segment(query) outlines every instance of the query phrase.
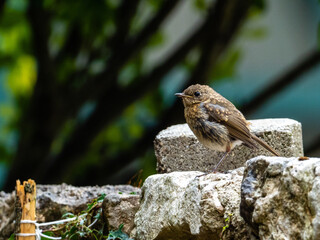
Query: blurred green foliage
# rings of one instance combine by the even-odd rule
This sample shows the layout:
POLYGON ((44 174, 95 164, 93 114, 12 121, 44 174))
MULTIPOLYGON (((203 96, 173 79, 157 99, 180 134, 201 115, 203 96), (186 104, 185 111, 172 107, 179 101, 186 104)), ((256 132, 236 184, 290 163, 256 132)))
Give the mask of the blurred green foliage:
MULTIPOLYGON (((173 93, 180 90, 187 84, 197 82, 197 78, 188 82, 193 73, 197 71, 199 60, 206 50, 200 47, 202 43, 201 34, 193 46, 183 52, 184 55, 168 65, 170 55, 188 40, 188 36, 181 41, 174 50, 158 62, 148 61, 149 56, 160 51, 168 42, 163 22, 168 19, 167 15, 175 6, 175 1, 137 1, 138 4, 132 2, 109 0, 59 1, 47 0, 43 1, 11 0, 5 2, 0 21, 0 70, 1 85, 0 92, 0 111, 2 119, 0 123, 0 159, 7 167, 10 182, 13 178, 30 176, 39 179, 42 183, 66 181, 70 183, 86 184, 128 181, 140 168, 144 169, 144 178, 155 171, 155 159, 151 142, 157 131, 164 127, 182 120, 182 108, 177 113, 177 106, 173 93), (132 162, 137 162, 128 169, 126 178, 110 180, 111 175, 117 175, 121 169, 112 167, 118 164, 123 168, 132 162), (36 167, 32 169, 24 169, 29 173, 17 172, 17 166, 23 167, 26 162, 36 167), (156 15, 162 20, 150 27, 145 29, 156 15), (106 114, 100 111, 99 116, 96 109, 106 104, 106 114), (172 110, 178 117, 164 115, 172 110), (97 169, 102 172, 99 179, 95 179, 97 169), (157 78, 161 74, 160 81, 151 77, 154 71, 157 78), (92 119, 96 119, 97 127, 92 133, 95 123, 92 119), (74 144, 77 148, 70 147, 70 142, 74 144), (105 167, 105 178, 101 179, 105 167), (53 166, 52 171, 44 168, 53 166), (107 170, 109 161, 112 166, 107 170), (135 89, 128 94, 128 89, 135 89)), ((228 46, 227 40, 215 61, 215 69, 211 66, 204 70, 209 72, 208 77, 198 81, 205 83, 234 78, 242 55, 241 49, 228 46)), ((193 0, 194 12, 205 22, 215 1, 193 0)), ((223 37, 236 35, 240 19, 234 17, 244 18, 248 9, 238 4, 235 11, 243 11, 239 16, 229 15, 235 18, 235 27, 226 28, 223 37)), ((241 31, 241 37, 256 38, 263 37, 266 33, 264 29, 249 29, 241 31)), ((262 0, 252 4, 248 12, 251 17, 258 13, 265 7, 262 0)), ((223 10, 231 3, 221 1, 217 7, 223 10)), ((213 17, 224 18, 213 11, 213 17)), ((0 182, 3 185, 4 177, 0 182)))
POLYGON ((17 123, 21 114, 21 109, 24 104, 24 101, 29 98, 32 92, 36 78, 36 64, 35 59, 30 52, 30 30, 25 15, 26 5, 26 1, 9 1, 6 5, 5 9, 2 13, 0 24, 0 60, 1 84, 0 111, 1 115, 0 128, 0 144, 1 150, 0 157, 2 162, 9 163, 13 155, 16 148, 17 123))

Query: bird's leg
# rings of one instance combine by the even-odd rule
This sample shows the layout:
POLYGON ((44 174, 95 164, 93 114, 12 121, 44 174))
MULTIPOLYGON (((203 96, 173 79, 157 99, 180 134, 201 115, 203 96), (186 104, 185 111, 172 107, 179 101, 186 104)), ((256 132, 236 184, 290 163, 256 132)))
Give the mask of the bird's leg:
MULTIPOLYGON (((212 172, 212 173, 216 173, 219 166, 225 158, 229 153, 231 151, 231 147, 229 143, 226 148, 226 151, 222 157, 216 165, 212 172)), ((196 178, 207 175, 209 173, 204 173, 204 174, 196 176, 196 178)))
POLYGON ((219 166, 228 154, 229 154, 230 150, 228 151, 226 151, 218 163, 213 170, 213 172, 217 172, 215 171, 217 170, 219 166))
POLYGON ((213 172, 217 172, 215 171, 217 170, 219 166, 225 158, 229 153, 231 150, 231 144, 229 144, 231 143, 227 144, 226 148, 226 152, 225 153, 220 160, 213 170, 213 172))

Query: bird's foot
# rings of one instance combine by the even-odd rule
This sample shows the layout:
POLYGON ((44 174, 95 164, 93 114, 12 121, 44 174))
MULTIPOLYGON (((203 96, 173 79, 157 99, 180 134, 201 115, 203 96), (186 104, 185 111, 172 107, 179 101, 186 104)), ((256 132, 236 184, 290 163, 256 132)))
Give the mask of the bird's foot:
POLYGON ((205 174, 198 175, 194 178, 196 179, 199 178, 203 176, 205 176, 210 173, 203 173, 205 174))
POLYGON ((207 175, 213 173, 211 174, 215 174, 219 172, 216 170, 211 171, 213 172, 208 172, 197 176, 194 178, 199 178, 207 175))

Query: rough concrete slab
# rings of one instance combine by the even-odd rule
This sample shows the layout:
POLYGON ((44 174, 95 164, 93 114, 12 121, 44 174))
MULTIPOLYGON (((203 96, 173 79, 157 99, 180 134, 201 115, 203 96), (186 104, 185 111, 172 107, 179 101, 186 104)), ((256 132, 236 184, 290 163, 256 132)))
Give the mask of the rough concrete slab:
MULTIPOLYGON (((189 128, 187 124, 178 124, 170 127, 160 132, 156 137, 154 143, 157 160, 157 172, 162 173, 177 171, 199 171, 208 172, 212 170, 216 164, 221 158, 223 154, 206 148, 200 143, 189 128)), ((250 128, 253 133, 262 138, 271 146, 278 151, 281 156, 286 157, 303 156, 302 133, 301 124, 295 120, 283 118, 285 119, 271 119, 251 120, 250 128)), ((236 147, 232 150, 232 154, 229 154, 219 168, 219 171, 223 171, 237 168, 243 166, 248 159, 261 155, 272 155, 261 147, 261 148, 253 150, 241 145, 236 147)))

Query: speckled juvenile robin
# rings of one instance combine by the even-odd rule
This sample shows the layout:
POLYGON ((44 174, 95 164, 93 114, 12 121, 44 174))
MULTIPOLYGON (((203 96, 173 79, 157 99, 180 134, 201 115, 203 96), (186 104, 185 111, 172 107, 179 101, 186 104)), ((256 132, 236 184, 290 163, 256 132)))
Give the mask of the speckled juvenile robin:
POLYGON ((236 145, 243 144, 250 148, 258 148, 257 143, 273 154, 279 157, 279 154, 270 146, 251 132, 248 127, 249 124, 243 115, 232 103, 216 92, 209 86, 197 84, 190 86, 181 93, 176 93, 175 95, 182 98, 185 118, 187 123, 199 141, 207 148, 225 153, 214 169, 215 171, 226 156, 236 145))

